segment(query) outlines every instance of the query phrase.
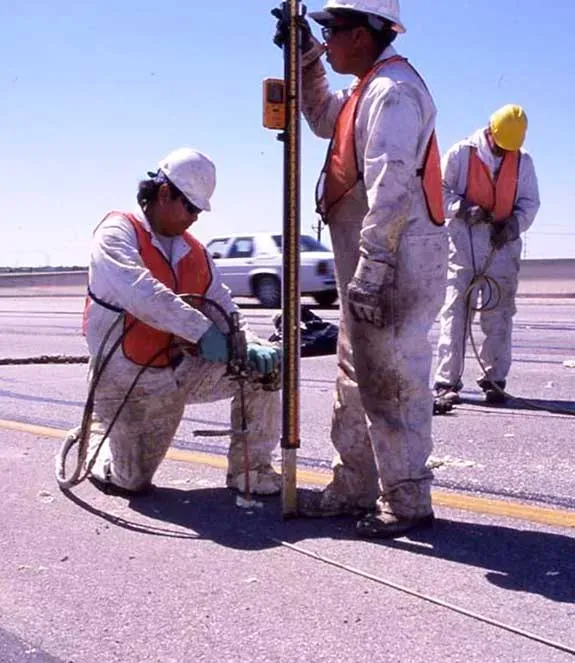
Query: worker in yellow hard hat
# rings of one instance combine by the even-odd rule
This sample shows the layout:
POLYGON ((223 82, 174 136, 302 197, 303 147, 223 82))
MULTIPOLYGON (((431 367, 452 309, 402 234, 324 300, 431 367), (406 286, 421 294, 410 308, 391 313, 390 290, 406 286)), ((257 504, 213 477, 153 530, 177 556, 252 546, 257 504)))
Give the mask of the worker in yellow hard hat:
POLYGON ((446 299, 440 315, 440 335, 438 347, 438 364, 435 377, 435 399, 457 404, 460 398, 467 331, 478 297, 481 292, 480 322, 485 338, 479 355, 485 371, 478 381, 488 403, 504 403, 504 390, 511 362, 512 318, 515 312, 515 302, 522 243, 519 235, 530 227, 540 206, 537 180, 532 159, 522 148, 528 126, 526 112, 521 106, 508 104, 491 114, 488 125, 452 147, 443 157, 442 166, 445 209, 450 242, 450 251, 446 299), (468 300, 469 286, 479 276, 485 276, 476 281, 468 300))
POLYGON ((528 124, 525 112, 521 106, 510 104, 499 109, 492 114, 489 123, 489 133, 496 147, 503 152, 507 151, 512 152, 518 151, 523 145, 525 138, 528 124))

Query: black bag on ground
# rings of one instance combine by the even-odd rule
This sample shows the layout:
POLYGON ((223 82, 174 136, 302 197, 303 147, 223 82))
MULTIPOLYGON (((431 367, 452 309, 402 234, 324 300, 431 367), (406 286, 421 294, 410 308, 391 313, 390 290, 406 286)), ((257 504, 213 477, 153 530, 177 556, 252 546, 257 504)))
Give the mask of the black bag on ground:
MULTIPOLYGON (((325 355, 336 354, 338 331, 338 326, 332 323, 325 321, 317 315, 307 306, 301 306, 301 344, 300 353, 302 357, 318 356, 325 355)), ((282 343, 282 313, 277 313, 273 319, 275 330, 268 340, 274 342, 282 343)))

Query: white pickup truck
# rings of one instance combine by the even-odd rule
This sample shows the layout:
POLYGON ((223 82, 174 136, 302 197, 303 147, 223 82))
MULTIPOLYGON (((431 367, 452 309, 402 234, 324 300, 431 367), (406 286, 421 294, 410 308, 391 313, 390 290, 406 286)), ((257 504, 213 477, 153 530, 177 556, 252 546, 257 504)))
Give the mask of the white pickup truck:
MULTIPOLYGON (((230 235, 214 237, 205 244, 219 269, 223 280, 230 289, 234 297, 256 297, 264 307, 279 308, 281 303, 282 251, 282 234, 264 233, 230 235)), ((312 296, 320 306, 331 306, 337 299, 333 253, 311 236, 302 234, 300 242, 300 294, 312 296)))

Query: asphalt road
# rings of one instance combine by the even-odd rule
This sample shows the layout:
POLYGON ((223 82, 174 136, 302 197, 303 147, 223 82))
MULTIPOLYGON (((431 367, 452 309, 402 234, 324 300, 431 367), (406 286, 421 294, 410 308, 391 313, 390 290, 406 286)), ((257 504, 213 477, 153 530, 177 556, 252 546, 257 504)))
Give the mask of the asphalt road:
MULTIPOLYGON (((575 359, 575 300, 527 299, 518 301, 509 391, 522 399, 502 408, 484 407, 474 381, 480 374, 471 350, 466 361, 464 401, 452 415, 434 418, 435 501, 439 524, 432 532, 381 545, 355 540, 350 521, 281 523, 275 502, 251 516, 238 512, 229 493, 222 489, 226 438, 194 438, 194 428, 227 428, 227 409, 220 404, 189 407, 177 434, 172 459, 164 463, 157 479, 163 490, 150 502, 106 497, 85 483, 74 493, 85 505, 64 498, 54 486, 52 459, 65 430, 79 423, 86 391, 85 365, 0 366, 0 470, 4 520, 0 556, 0 661, 138 662, 231 661, 568 661, 573 655, 381 585, 382 578, 575 648, 575 464, 572 446, 575 419, 535 407, 575 412, 575 370, 563 366, 564 359, 575 359), (339 563, 338 568, 287 547, 291 544, 339 563)), ((80 332, 81 296, 57 296, 56 290, 40 296, 0 297, 0 358, 59 354, 82 355, 87 352, 80 332)), ((331 460, 329 429, 335 362, 331 356, 302 359, 300 465, 312 485, 320 485, 331 460)), ((271 332, 271 312, 250 306, 244 310, 253 329, 266 336, 271 332)), ((336 321, 337 309, 318 311, 325 319, 336 321)))

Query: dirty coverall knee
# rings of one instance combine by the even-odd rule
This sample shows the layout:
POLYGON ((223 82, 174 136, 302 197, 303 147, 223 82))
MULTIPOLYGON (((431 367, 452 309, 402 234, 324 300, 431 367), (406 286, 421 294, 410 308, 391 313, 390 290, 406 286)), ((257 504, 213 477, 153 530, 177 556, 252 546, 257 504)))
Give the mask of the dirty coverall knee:
POLYGON ((437 348, 438 358, 434 381, 438 385, 450 386, 457 390, 461 389, 465 355, 465 350, 468 338, 468 330, 474 314, 471 309, 477 304, 477 292, 470 293, 469 300, 466 296, 466 292, 473 279, 473 271, 458 268, 457 272, 450 270, 448 274, 445 301, 440 313, 440 330, 437 348))
POLYGON ((352 356, 352 349, 348 331, 349 320, 346 308, 347 296, 342 294, 340 298, 342 310, 339 323, 338 344, 338 371, 336 382, 331 427, 331 439, 336 452, 332 465, 333 469, 333 479, 328 489, 339 502, 361 507, 371 507, 376 501, 379 493, 377 468, 370 442, 364 408, 362 403, 352 356))
MULTIPOLYGON (((226 366, 211 364, 197 357, 186 357, 176 372, 176 377, 186 395, 186 400, 189 404, 210 402, 231 398, 231 438, 228 454, 228 479, 245 476, 246 464, 244 453, 244 441, 241 432, 242 420, 241 403, 238 382, 226 374, 226 366)), ((249 379, 245 384, 245 411, 247 432, 245 436, 248 450, 247 466, 250 472, 254 472, 260 475, 271 472, 272 452, 279 442, 281 419, 280 391, 265 391, 259 382, 249 379)))
POLYGON ((486 377, 497 382, 505 382, 507 378, 512 362, 512 337, 513 317, 516 312, 515 300, 518 284, 518 266, 514 261, 509 259, 500 267, 498 259, 509 247, 504 247, 496 258, 492 269, 493 277, 497 284, 496 292, 491 295, 497 299, 496 306, 480 312, 480 324, 485 337, 480 352, 479 357, 486 372, 486 377))
MULTIPOLYGON (((167 452, 182 418, 186 403, 202 403, 231 398, 232 430, 239 431, 241 424, 238 383, 227 376, 225 365, 214 364, 195 357, 186 356, 176 370, 168 369, 155 370, 142 387, 135 390, 100 451, 92 472, 98 478, 110 480, 117 485, 130 490, 137 490, 148 485, 167 452), (148 393, 158 389, 160 384, 153 385, 154 372, 161 383, 163 393, 148 393)), ((279 439, 279 392, 265 392, 260 385, 248 382, 245 389, 247 436, 250 470, 267 470, 271 465, 271 454, 279 439)), ((111 397, 96 398, 90 443, 91 454, 117 410, 121 397, 111 397)), ((228 456, 230 475, 245 473, 243 442, 240 434, 233 433, 228 456)))
MULTIPOLYGON (((91 474, 103 481, 109 481, 127 490, 138 491, 148 486, 169 448, 183 415, 185 402, 177 392, 165 395, 151 395, 132 397, 128 400, 106 439, 99 453, 91 474)), ((121 404, 123 398, 98 398, 95 403, 90 436, 90 457, 95 451, 121 404)))

